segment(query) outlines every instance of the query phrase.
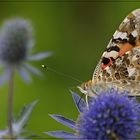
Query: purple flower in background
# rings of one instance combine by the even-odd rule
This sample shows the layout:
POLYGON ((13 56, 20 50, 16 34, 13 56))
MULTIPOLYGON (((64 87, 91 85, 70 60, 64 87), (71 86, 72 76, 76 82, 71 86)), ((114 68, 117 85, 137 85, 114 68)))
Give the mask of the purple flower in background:
POLYGON ((96 97, 98 98, 91 98, 89 105, 89 108, 86 107, 85 103, 86 102, 82 99, 79 105, 78 103, 80 98, 77 94, 73 93, 72 94, 76 106, 80 112, 79 116, 76 122, 75 122, 60 115, 50 115, 52 118, 74 130, 74 132, 73 133, 69 133, 61 130, 59 131, 45 132, 47 134, 54 137, 59 138, 68 139, 66 138, 75 139, 79 139, 90 140, 88 139, 97 140, 117 140, 136 139, 137 135, 140 130, 139 121, 140 123, 140 105, 134 98, 130 98, 124 93, 126 92, 120 92, 116 90, 112 89, 109 90, 101 93, 96 97))
POLYGON ((37 69, 29 64, 26 63, 32 61, 37 61, 45 58, 51 55, 51 52, 44 52, 36 54, 31 55, 32 47, 34 46, 33 31, 31 23, 27 20, 19 18, 13 18, 15 19, 8 20, 3 23, 0 33, 0 64, 1 64, 5 67, 3 75, 0 78, 0 84, 1 84, 6 80, 9 78, 9 74, 11 69, 11 67, 15 67, 15 68, 26 83, 31 81, 31 79, 28 72, 29 72, 36 75, 41 75, 41 72, 37 69))

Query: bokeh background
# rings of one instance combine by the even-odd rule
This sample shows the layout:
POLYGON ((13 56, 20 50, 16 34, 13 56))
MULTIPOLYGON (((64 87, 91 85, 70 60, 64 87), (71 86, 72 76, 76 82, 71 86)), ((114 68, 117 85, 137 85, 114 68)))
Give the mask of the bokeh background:
MULTIPOLYGON (((49 1, 45 1, 31 1, 26 2, 22 1, 18 2, 11 1, 0 2, 0 23, 2 24, 4 20, 14 17, 22 17, 31 20, 35 31, 34 35, 36 42, 34 49, 34 53, 42 51, 51 51, 54 53, 52 57, 48 58, 45 60, 33 63, 33 65, 39 68, 44 74, 43 78, 33 77, 33 83, 29 85, 25 84, 18 75, 16 75, 14 91, 14 116, 16 116, 22 106, 31 102, 36 99, 39 99, 39 103, 37 105, 34 109, 28 124, 27 129, 31 132, 35 133, 42 136, 47 139, 49 136, 42 134, 42 132, 54 130, 69 130, 69 129, 56 122, 47 115, 50 114, 61 114, 69 118, 76 119, 78 114, 71 97, 69 90, 76 90, 76 86, 81 83, 67 77, 42 69, 40 65, 45 64, 59 72, 61 72, 74 77, 82 81, 88 81, 92 76, 93 71, 101 55, 108 43, 113 34, 126 15, 133 10, 140 7, 140 2, 115 1, 109 2, 105 2, 86 1, 49 1)), ((4 129, 6 125, 7 89, 7 83, 6 83, 0 87, 0 129, 4 129)))

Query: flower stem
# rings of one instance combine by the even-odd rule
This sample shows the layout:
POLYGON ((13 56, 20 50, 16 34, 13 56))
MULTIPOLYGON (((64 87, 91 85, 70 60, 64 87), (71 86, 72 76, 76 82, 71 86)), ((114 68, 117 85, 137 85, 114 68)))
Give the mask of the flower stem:
POLYGON ((12 126, 13 118, 12 114, 13 106, 13 94, 14 80, 14 67, 11 67, 10 72, 9 80, 8 85, 8 102, 7 113, 7 117, 8 129, 11 140, 13 137, 13 130, 12 126))

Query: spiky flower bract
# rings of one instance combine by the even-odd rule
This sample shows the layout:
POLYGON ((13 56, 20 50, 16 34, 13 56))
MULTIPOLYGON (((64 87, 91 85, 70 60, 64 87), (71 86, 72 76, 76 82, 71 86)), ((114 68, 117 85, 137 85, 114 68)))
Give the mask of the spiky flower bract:
MULTIPOLYGON (((74 123, 73 124, 73 128, 69 126, 71 125, 65 122, 71 122, 67 120, 69 119, 63 117, 59 115, 51 115, 52 118, 63 124, 72 128, 75 132, 73 133, 73 137, 69 138, 74 138, 88 140, 117 140, 136 139, 137 135, 140 130, 139 121, 140 123, 140 105, 136 100, 135 98, 129 98, 126 93, 127 92, 122 92, 112 89, 109 90, 101 93, 95 98, 91 98, 90 102, 89 103, 89 108, 85 107, 85 102, 83 101, 79 104, 78 100, 81 98, 73 92, 73 97, 76 105, 78 109, 80 112, 79 116, 76 122, 74 123)), ((58 138, 64 138, 68 137, 69 133, 68 135, 62 131, 54 131, 52 132, 48 132, 46 133, 50 135, 58 138), (63 137, 62 136, 63 133, 63 137)))
POLYGON ((10 68, 14 66, 21 76, 26 82, 30 82, 31 80, 31 79, 27 71, 28 71, 36 75, 40 75, 41 74, 39 70, 38 70, 32 66, 26 63, 28 61, 35 61, 43 59, 51 55, 51 52, 44 52, 33 55, 31 55, 32 48, 34 45, 33 30, 31 22, 27 20, 20 18, 12 18, 14 19, 7 20, 4 22, 0 31, 0 63, 5 67, 5 71, 3 75, 1 76, 0 80, 0 84, 3 83, 4 80, 7 80, 10 72, 10 68))
MULTIPOLYGON (((5 128, 7 129, 1 131, 0 129, 0 140, 12 140, 10 139, 15 140, 32 140, 28 138, 32 136, 32 135, 29 131, 24 128, 27 127, 29 119, 34 107, 35 107, 38 101, 39 100, 36 100, 34 101, 31 103, 27 105, 23 106, 16 118, 15 117, 13 123, 12 121, 13 131, 13 138, 11 138, 11 136, 9 134, 8 128, 5 128)), ((37 138, 38 137, 34 138, 37 139, 37 138)))

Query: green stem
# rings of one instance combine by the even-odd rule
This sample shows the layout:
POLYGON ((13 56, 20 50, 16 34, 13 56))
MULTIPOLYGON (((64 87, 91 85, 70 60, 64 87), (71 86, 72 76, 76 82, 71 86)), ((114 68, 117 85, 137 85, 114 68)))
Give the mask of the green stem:
POLYGON ((13 137, 13 127, 12 129, 13 118, 12 114, 13 108, 13 95, 14 81, 14 67, 11 67, 10 75, 8 85, 8 103, 7 112, 8 110, 7 115, 7 119, 9 133, 11 140, 13 137))

